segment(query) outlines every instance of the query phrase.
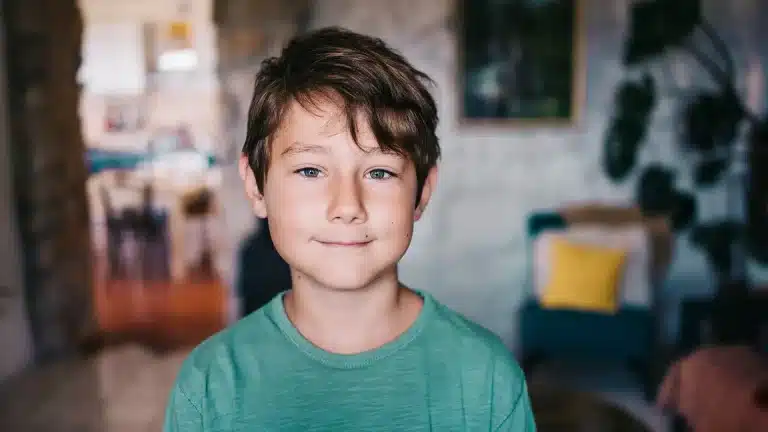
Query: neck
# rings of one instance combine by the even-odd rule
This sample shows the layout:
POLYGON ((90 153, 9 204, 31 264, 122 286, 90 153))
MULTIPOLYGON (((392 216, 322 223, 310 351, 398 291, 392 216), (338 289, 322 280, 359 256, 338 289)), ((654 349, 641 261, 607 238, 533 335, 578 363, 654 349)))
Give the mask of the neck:
POLYGON ((343 354, 353 354, 377 348, 394 339, 406 330, 417 317, 421 306, 421 298, 410 290, 399 284, 396 270, 387 275, 383 275, 368 286, 352 290, 337 290, 323 286, 305 276, 292 271, 293 287, 284 297, 286 314, 302 335, 314 344, 328 351, 343 354))

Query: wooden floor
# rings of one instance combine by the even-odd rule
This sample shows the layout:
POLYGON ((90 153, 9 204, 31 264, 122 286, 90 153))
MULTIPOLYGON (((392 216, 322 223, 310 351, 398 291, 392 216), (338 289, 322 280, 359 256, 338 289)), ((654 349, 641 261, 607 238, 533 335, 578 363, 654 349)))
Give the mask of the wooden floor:
POLYGON ((99 256, 94 256, 97 269, 94 287, 94 301, 100 333, 100 344, 138 342, 155 350, 163 351, 196 345, 225 326, 228 296, 222 283, 211 271, 195 270, 184 283, 174 283, 168 280, 144 281, 137 277, 126 276, 116 279, 107 275, 105 259, 99 256))

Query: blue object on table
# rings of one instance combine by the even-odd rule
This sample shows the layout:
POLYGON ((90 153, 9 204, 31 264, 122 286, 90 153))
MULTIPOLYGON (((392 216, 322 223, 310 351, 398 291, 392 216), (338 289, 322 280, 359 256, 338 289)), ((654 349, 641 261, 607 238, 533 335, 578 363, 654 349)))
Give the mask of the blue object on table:
MULTIPOLYGON (((157 154, 137 152, 125 152, 91 148, 86 150, 86 162, 89 174, 92 175, 105 170, 124 169, 133 169, 142 163, 148 162, 153 160, 158 156, 157 154)), ((206 154, 209 167, 215 166, 217 162, 216 156, 212 154, 206 154)))

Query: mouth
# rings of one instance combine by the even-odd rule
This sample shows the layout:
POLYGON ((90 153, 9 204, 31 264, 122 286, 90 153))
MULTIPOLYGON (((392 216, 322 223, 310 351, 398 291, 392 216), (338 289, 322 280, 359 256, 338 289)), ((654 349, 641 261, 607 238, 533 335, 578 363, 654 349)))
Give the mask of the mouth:
POLYGON ((363 247, 371 243, 373 240, 359 241, 324 241, 318 240, 319 243, 325 246, 343 248, 358 248, 363 247))

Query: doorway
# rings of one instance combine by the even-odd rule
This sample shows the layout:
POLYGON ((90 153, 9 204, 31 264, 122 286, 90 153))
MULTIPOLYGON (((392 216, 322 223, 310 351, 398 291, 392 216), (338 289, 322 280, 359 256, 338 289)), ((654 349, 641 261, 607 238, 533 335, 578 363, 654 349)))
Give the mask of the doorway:
POLYGON ((218 82, 215 65, 215 36, 211 14, 211 0, 146 2, 138 6, 115 9, 114 2, 81 1, 84 24, 81 66, 77 76, 82 86, 79 108, 83 134, 87 172, 86 191, 89 208, 94 268, 94 303, 99 328, 108 343, 135 341, 162 350, 196 344, 225 326, 228 295, 217 264, 223 240, 219 226, 221 207, 221 177, 220 150, 217 146, 219 130, 218 82))

